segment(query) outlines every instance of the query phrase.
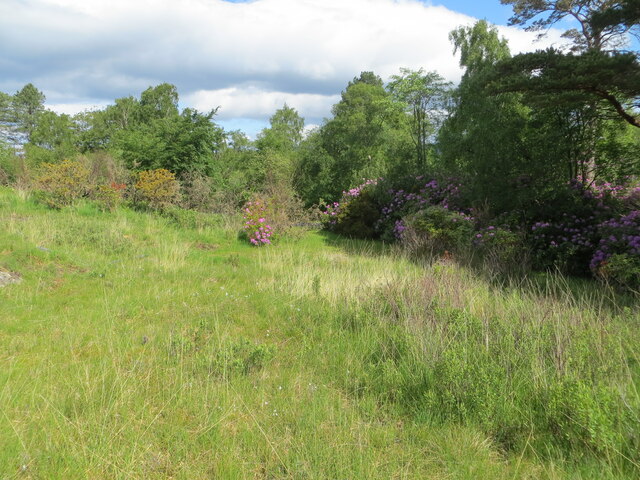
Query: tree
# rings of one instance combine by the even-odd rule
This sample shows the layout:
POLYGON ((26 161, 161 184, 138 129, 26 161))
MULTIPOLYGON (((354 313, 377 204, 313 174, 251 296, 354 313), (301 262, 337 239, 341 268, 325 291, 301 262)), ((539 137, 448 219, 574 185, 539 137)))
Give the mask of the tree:
POLYGON ((31 144, 50 151, 55 160, 60 160, 70 157, 77 151, 76 146, 76 139, 75 125, 71 118, 65 114, 59 115, 49 110, 45 110, 40 115, 36 126, 32 133, 30 141, 31 144))
POLYGON ((142 122, 148 122, 154 119, 168 118, 179 114, 178 102, 179 98, 178 92, 176 86, 167 83, 163 83, 154 87, 150 87, 141 93, 140 104, 140 114, 142 122))
POLYGON ((622 0, 609 7, 593 13, 590 20, 590 25, 594 32, 598 33, 606 29, 617 25, 625 28, 640 41, 640 0, 622 0))
POLYGON ((425 166, 427 162, 427 153, 434 137, 446 116, 450 93, 451 83, 446 81, 436 72, 426 72, 422 69, 414 71, 402 67, 400 75, 393 75, 388 85, 389 90, 396 100, 405 107, 405 111, 409 116, 411 134, 416 150, 418 165, 425 166))
POLYGON ((29 141, 32 133, 36 127, 40 115, 44 110, 45 95, 32 84, 30 82, 14 95, 12 103, 13 111, 13 118, 19 129, 27 135, 27 141, 29 141))
POLYGON ((621 118, 632 126, 640 128, 640 118, 635 110, 640 106, 640 65, 636 53, 615 51, 625 42, 625 34, 637 26, 640 15, 639 0, 555 0, 501 0, 503 4, 512 5, 515 12, 509 23, 517 25, 528 25, 528 29, 539 30, 549 27, 568 15, 578 21, 580 28, 566 31, 563 35, 573 41, 573 53, 566 54, 554 49, 519 55, 501 64, 493 81, 493 89, 499 92, 516 91, 547 95, 553 102, 566 101, 575 105, 589 103, 593 105, 606 103, 621 118))
POLYGON ((492 73, 496 62, 509 58, 510 54, 506 40, 499 37, 497 30, 485 21, 480 21, 470 27, 460 27, 449 34, 456 52, 460 52, 460 65, 466 69, 455 93, 452 112, 443 125, 437 138, 443 166, 464 180, 469 188, 472 202, 478 205, 487 205, 497 212, 519 208, 525 202, 522 198, 522 179, 544 173, 532 159, 527 157, 526 130, 529 113, 517 94, 509 93, 491 96, 485 87, 486 77, 492 73))
POLYGON ((404 125, 402 108, 384 88, 382 80, 371 72, 362 72, 360 76, 353 79, 342 93, 341 99, 332 109, 333 117, 324 124, 321 130, 323 150, 334 160, 332 185, 333 197, 338 197, 342 191, 366 178, 382 176, 388 171, 398 131, 404 125))
POLYGON ((539 102, 571 104, 577 105, 596 102, 608 107, 607 111, 612 112, 630 125, 640 128, 640 117, 637 113, 640 103, 640 63, 632 53, 609 54, 594 50, 585 52, 580 55, 561 53, 554 49, 530 53, 521 54, 499 64, 493 76, 488 82, 489 88, 496 92, 524 92, 539 102))
POLYGON ((133 128, 120 131, 115 138, 115 145, 119 150, 122 157, 130 168, 137 170, 164 168, 178 174, 195 171, 205 173, 208 169, 213 159, 213 154, 220 149, 223 143, 223 130, 212 122, 216 110, 205 113, 190 109, 186 109, 181 113, 165 118, 159 118, 147 123, 143 123, 133 128))
POLYGON ((292 150, 298 146, 302 139, 305 121, 294 108, 288 107, 286 103, 270 117, 270 128, 264 129, 259 135, 256 144, 259 150, 272 150, 284 152, 292 150))
MULTIPOLYGON (((632 25, 628 25, 623 22, 604 21, 598 24, 598 28, 594 28, 592 17, 597 17, 605 12, 620 11, 619 7, 621 3, 619 0, 501 0, 502 5, 512 5, 514 13, 510 20, 510 25, 526 26, 528 30, 539 31, 547 29, 569 16, 578 22, 580 28, 564 31, 563 37, 570 39, 573 44, 571 49, 575 52, 583 52, 589 50, 601 50, 618 48, 625 43, 624 35, 629 31, 632 25)), ((637 0, 632 0, 631 3, 635 4, 637 0)))

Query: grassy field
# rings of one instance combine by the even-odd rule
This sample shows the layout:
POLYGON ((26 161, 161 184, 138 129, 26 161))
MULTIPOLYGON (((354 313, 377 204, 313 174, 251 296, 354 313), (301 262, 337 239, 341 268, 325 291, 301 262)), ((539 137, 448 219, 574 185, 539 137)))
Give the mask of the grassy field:
POLYGON ((499 285, 491 278, 447 260, 421 265, 384 245, 346 240, 318 232, 307 232, 272 247, 254 248, 237 239, 237 227, 232 220, 178 212, 164 217, 122 209, 104 214, 88 203, 54 212, 9 189, 0 189, 0 269, 23 281, 0 288, 0 479, 24 478, 51 479, 99 478, 182 479, 517 479, 640 478, 640 320, 634 300, 618 298, 605 288, 545 277, 515 285, 499 285))

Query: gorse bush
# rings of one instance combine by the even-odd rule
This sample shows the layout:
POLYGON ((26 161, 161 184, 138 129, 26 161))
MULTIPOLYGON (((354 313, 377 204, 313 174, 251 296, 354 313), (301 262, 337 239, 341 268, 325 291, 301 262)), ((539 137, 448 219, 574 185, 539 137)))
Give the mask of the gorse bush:
POLYGON ((92 193, 92 197, 96 202, 101 210, 110 212, 113 211, 122 203, 126 189, 126 184, 113 182, 108 185, 99 185, 92 193))
POLYGON ((157 169, 139 172, 134 188, 136 200, 148 207, 154 210, 161 210, 175 204, 180 199, 180 185, 176 179, 175 174, 165 169, 157 169))
POLYGON ((40 174, 36 177, 35 188, 39 192, 38 197, 49 207, 58 209, 71 204, 74 200, 88 195, 92 187, 89 181, 89 171, 87 167, 79 161, 64 160, 59 163, 45 163, 40 166, 40 174))

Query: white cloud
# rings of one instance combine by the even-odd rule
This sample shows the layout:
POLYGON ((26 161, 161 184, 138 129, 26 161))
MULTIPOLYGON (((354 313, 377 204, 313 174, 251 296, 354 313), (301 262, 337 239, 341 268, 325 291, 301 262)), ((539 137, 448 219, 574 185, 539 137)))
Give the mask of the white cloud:
MULTIPOLYGON (((30 81, 45 92, 50 102, 60 111, 82 110, 89 104, 103 104, 119 96, 137 95, 149 85, 168 82, 178 85, 183 104, 205 110, 220 105, 220 118, 267 118, 285 102, 299 110, 302 115, 317 121, 330 113, 330 108, 348 81, 364 70, 371 70, 386 79, 403 67, 436 70, 449 80, 457 81, 461 73, 448 38, 448 32, 460 25, 471 25, 476 19, 439 7, 429 6, 417 0, 256 0, 246 3, 232 3, 222 0, 1 0, 0 5, 0 66, 3 70, 0 89, 11 93, 30 81)), ((510 40, 512 51, 517 52, 541 48, 548 44, 532 44, 535 35, 510 27, 501 27, 500 32, 510 40)))
POLYGON ((245 88, 234 87, 216 90, 201 90, 187 96, 185 102, 200 110, 208 110, 220 106, 218 113, 218 118, 227 119, 238 117, 259 119, 268 117, 285 104, 312 118, 320 118, 328 112, 333 104, 339 100, 339 95, 327 95, 270 91, 250 86, 245 88))

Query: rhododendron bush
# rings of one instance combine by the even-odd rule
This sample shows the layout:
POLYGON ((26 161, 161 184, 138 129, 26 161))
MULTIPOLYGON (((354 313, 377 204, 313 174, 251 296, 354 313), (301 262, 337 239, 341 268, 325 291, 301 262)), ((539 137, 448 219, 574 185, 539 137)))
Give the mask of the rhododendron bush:
POLYGON ((243 229, 250 243, 256 246, 269 245, 273 242, 275 233, 268 219, 271 210, 268 201, 261 199, 247 202, 243 209, 243 229))
POLYGON ((351 237, 380 238, 389 242, 403 242, 427 247, 431 253, 470 250, 503 262, 522 262, 524 258, 530 259, 533 269, 559 269, 569 274, 584 275, 593 274, 612 283, 633 289, 640 289, 640 187, 574 180, 566 186, 565 202, 558 202, 556 210, 548 210, 549 218, 540 218, 540 211, 535 210, 497 219, 478 214, 471 206, 464 204, 462 192, 465 186, 455 179, 439 180, 417 176, 393 183, 380 179, 365 180, 361 185, 344 192, 340 200, 320 207, 325 228, 351 237))

